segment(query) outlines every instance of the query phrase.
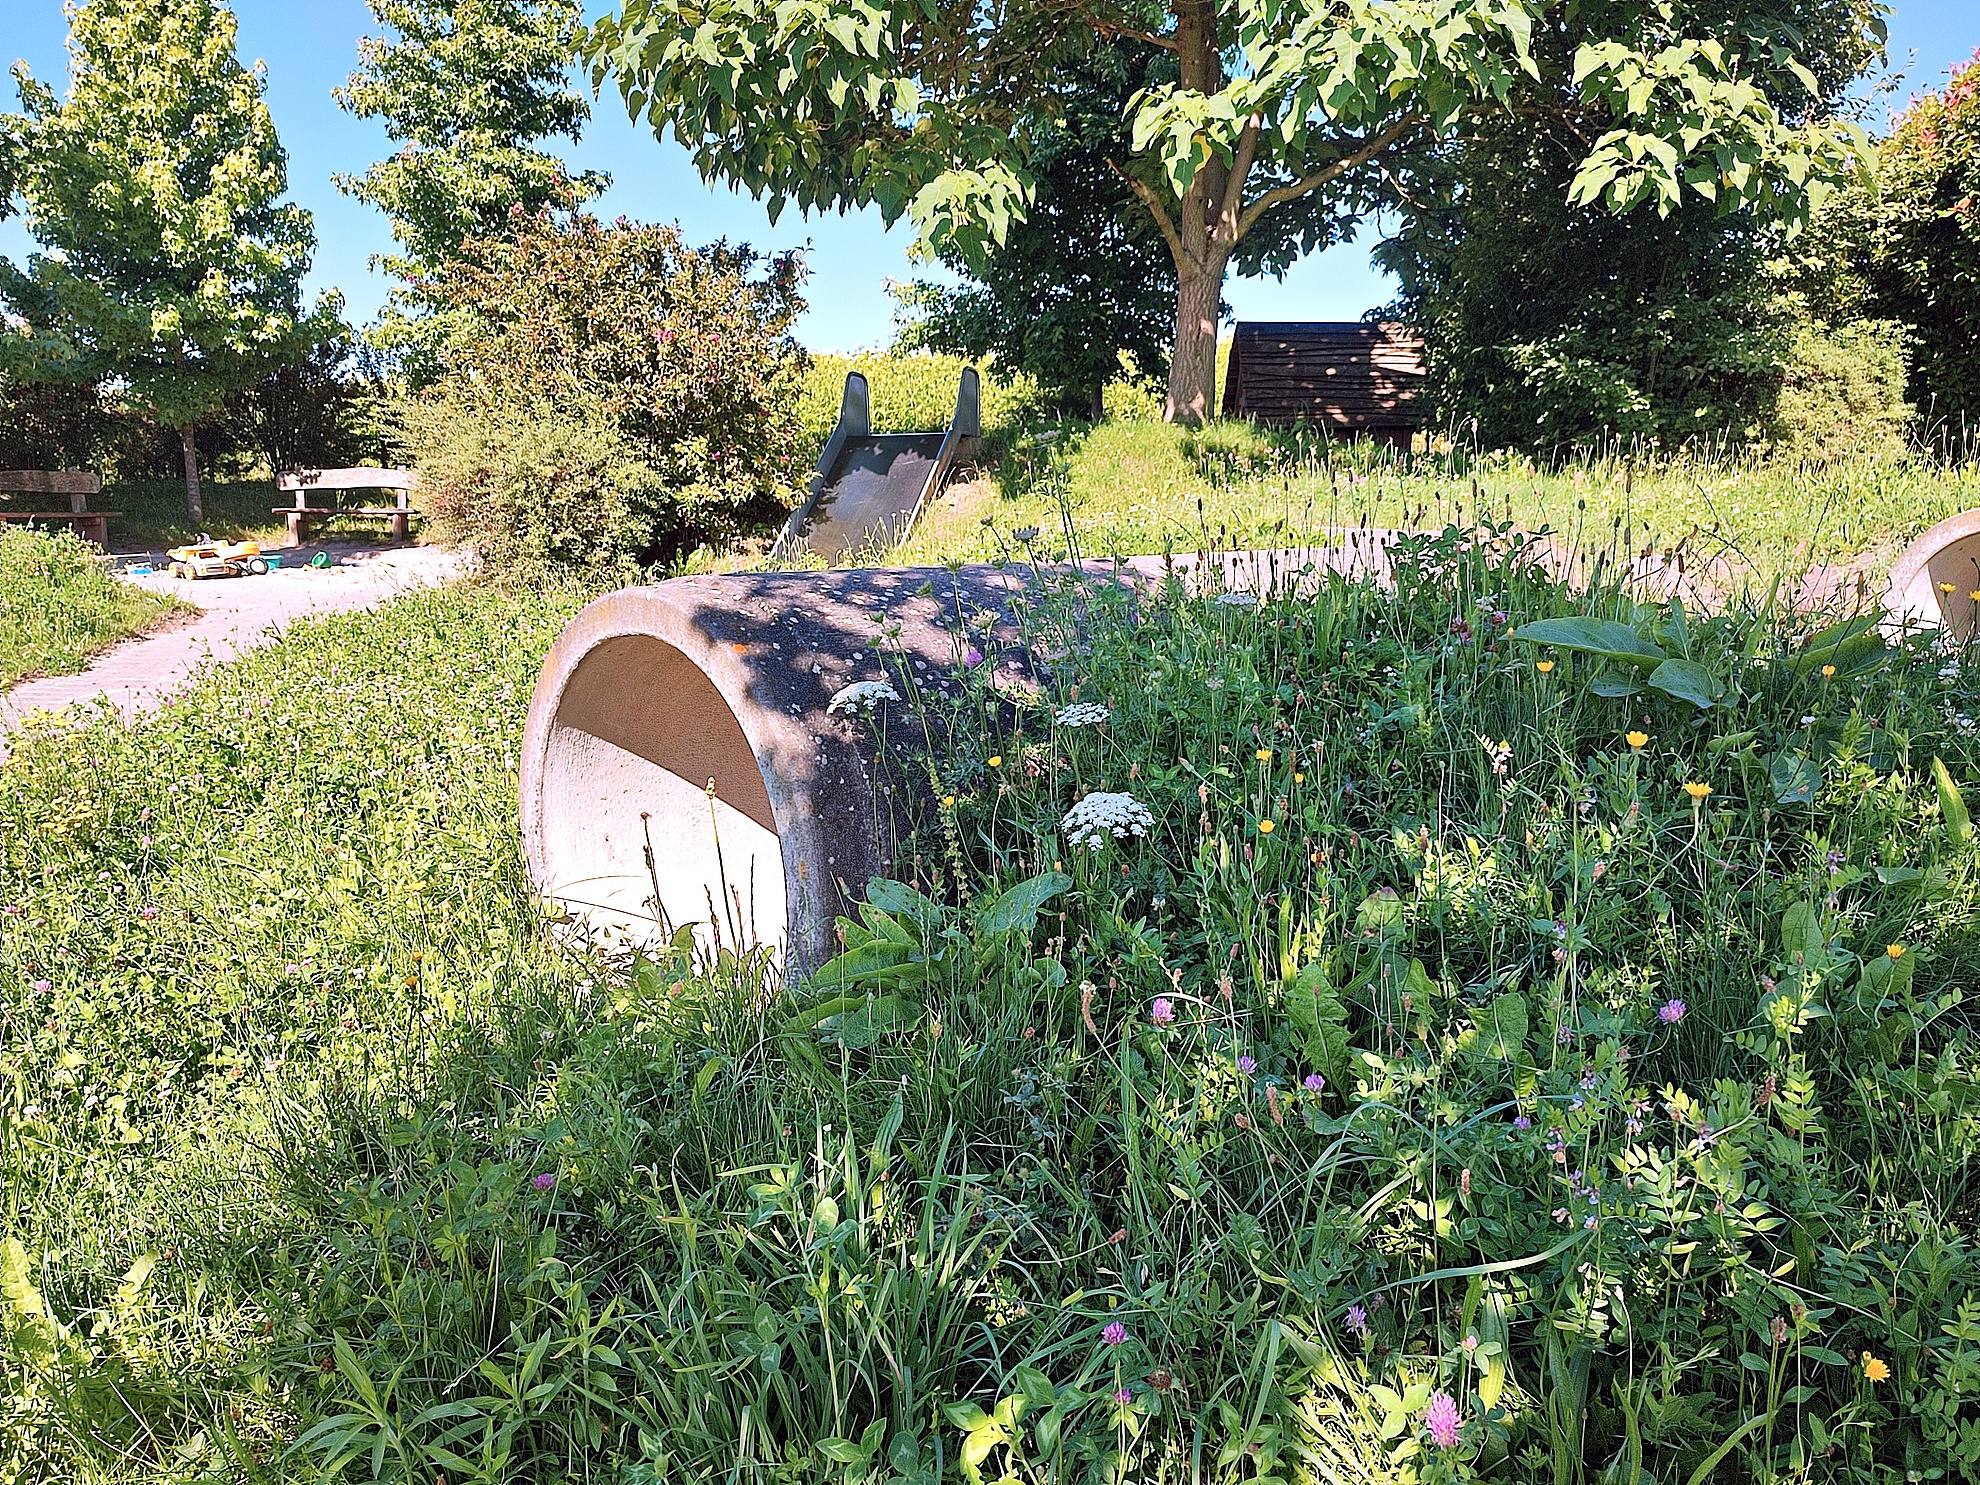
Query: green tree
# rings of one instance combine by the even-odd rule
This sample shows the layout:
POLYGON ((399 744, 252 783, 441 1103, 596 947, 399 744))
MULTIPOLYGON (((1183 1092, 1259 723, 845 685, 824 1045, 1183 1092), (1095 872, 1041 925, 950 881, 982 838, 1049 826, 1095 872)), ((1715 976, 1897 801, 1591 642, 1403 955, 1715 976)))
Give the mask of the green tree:
POLYGON ((233 14, 214 0, 97 0, 68 7, 71 79, 64 101, 17 63, 15 75, 23 112, 9 119, 13 181, 34 238, 47 251, 30 256, 25 271, 0 259, 0 297, 12 313, 0 349, 8 375, 27 383, 117 384, 128 400, 180 434, 190 520, 201 520, 196 431, 237 391, 336 331, 337 303, 331 296, 305 314, 299 286, 314 244, 309 213, 279 200, 286 192, 286 158, 263 97, 263 74, 238 62, 233 14))
POLYGON ((576 141, 589 112, 584 98, 564 84, 582 21, 576 0, 368 0, 373 16, 394 35, 360 40, 360 66, 335 94, 342 107, 362 118, 380 118, 399 150, 358 176, 337 176, 338 188, 386 212, 401 251, 376 262, 408 282, 393 297, 373 337, 376 345, 401 353, 403 370, 416 386, 438 375, 437 347, 446 332, 445 316, 437 318, 427 283, 460 256, 466 243, 506 231, 513 207, 531 215, 547 206, 582 203, 604 190, 609 178, 595 171, 572 176, 561 159, 534 147, 534 142, 560 136, 576 141))
POLYGON ((1707 0, 1311 0, 1293 6, 1222 0, 1111 0, 1070 11, 1056 0, 1018 0, 993 8, 912 0, 726 0, 623 0, 621 12, 593 27, 585 47, 600 82, 614 76, 630 113, 681 139, 705 176, 808 211, 874 203, 889 221, 908 215, 927 244, 982 255, 1028 208, 1054 78, 1098 46, 1124 40, 1153 49, 1160 74, 1127 108, 1128 159, 1118 162, 1167 243, 1178 278, 1168 415, 1193 422, 1209 413, 1225 269, 1260 224, 1289 209, 1320 230, 1358 219, 1379 205, 1408 161, 1483 117, 1508 111, 1538 124, 1558 118, 1564 94, 1590 124, 1567 192, 1575 203, 1671 210, 1689 195, 1794 221, 1860 164, 1861 132, 1817 109, 1783 112, 1769 96, 1820 93, 1787 28, 1729 26, 1707 0))
POLYGON ((1878 191, 1874 205, 1860 216, 1869 226, 1868 250, 1857 255, 1871 313, 1901 322, 1911 330, 1911 394, 1929 421, 1966 439, 1980 429, 1980 51, 1954 72, 1943 91, 1923 93, 1898 119, 1879 149, 1878 191))
POLYGON ((1099 418, 1103 388, 1121 374, 1121 355, 1127 353, 1141 376, 1165 376, 1175 296, 1175 271, 1160 233, 1111 161, 1125 158, 1124 105, 1147 81, 1148 50, 1123 44, 1101 48, 1063 72, 1056 101, 1060 128, 1041 130, 1033 164, 1033 196, 1024 218, 1011 224, 1002 243, 974 264, 951 243, 940 252, 944 265, 974 280, 954 287, 918 281, 898 293, 909 320, 901 329, 900 344, 992 360, 997 368, 1029 375, 1070 414, 1099 418))
MULTIPOLYGON (((1671 440, 1706 432, 1761 430, 1778 390, 1797 315, 1767 269, 1780 235, 1752 213, 1730 213, 1692 192, 1665 213, 1612 213, 1568 197, 1594 124, 1564 81, 1545 127, 1519 115, 1487 116, 1438 153, 1418 161, 1405 190, 1411 207, 1379 254, 1403 286, 1395 312, 1426 331, 1438 404, 1447 421, 1489 446, 1553 446, 1608 434, 1671 440)), ((1850 83, 1877 54, 1883 34, 1875 0, 1792 0, 1786 5, 1733 0, 1724 22, 1761 38, 1772 28, 1796 37, 1808 75, 1762 83, 1768 105, 1785 117, 1807 119, 1840 106, 1850 83)), ((1566 77, 1566 38, 1547 33, 1535 38, 1544 76, 1566 77)))

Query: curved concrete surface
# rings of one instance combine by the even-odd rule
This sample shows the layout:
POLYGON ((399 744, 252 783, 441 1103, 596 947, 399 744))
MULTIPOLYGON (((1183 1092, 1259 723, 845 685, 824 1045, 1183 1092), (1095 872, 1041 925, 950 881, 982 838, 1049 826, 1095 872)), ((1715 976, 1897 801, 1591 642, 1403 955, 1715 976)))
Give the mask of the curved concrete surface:
POLYGON ((1974 508, 1937 523, 1906 548, 1892 568, 1886 607, 1893 624, 1914 627, 1945 627, 1958 642, 1970 642, 1976 635, 1976 613, 1980 613, 1980 550, 1980 510, 1974 508))
POLYGON ((1382 576, 1394 533, 1359 530, 1332 547, 1086 564, 1083 569, 980 566, 739 574, 683 578, 613 593, 590 604, 564 629, 545 661, 532 698, 522 753, 520 800, 524 846, 536 888, 602 933, 649 944, 691 923, 702 944, 778 948, 801 974, 832 953, 834 919, 862 896, 869 876, 894 874, 896 845, 934 798, 930 777, 910 760, 933 750, 910 692, 958 698, 972 649, 1002 695, 1033 685, 1013 598, 1043 581, 1154 584, 1172 574, 1191 591, 1303 591, 1324 570, 1382 576), (902 696, 867 712, 830 709, 837 694, 861 681, 889 681, 902 696))
POLYGON ((924 691, 956 696, 969 649, 979 649, 1002 682, 1026 683, 1027 672, 1008 600, 1025 582, 1019 572, 975 567, 749 574, 684 578, 614 593, 589 604, 564 630, 545 661, 531 703, 521 763, 521 810, 525 850, 537 888, 598 928, 647 942, 691 922, 705 943, 782 946, 796 969, 812 968, 831 952, 833 917, 862 895, 868 877, 889 871, 894 843, 931 793, 927 779, 905 781, 894 772, 898 751, 878 742, 922 742, 916 711, 888 701, 872 715, 830 712, 833 696, 854 682, 888 680, 906 665, 924 691))

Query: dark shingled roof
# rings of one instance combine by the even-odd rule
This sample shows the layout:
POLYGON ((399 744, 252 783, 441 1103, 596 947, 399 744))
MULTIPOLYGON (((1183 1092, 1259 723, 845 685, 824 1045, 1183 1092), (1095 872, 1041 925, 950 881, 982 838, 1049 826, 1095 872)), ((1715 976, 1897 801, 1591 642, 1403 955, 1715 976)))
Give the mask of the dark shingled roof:
POLYGON ((1427 369, 1422 336, 1404 325, 1360 322, 1240 322, 1236 327, 1225 380, 1222 409, 1225 416, 1250 416, 1273 426, 1304 422, 1346 435, 1361 433, 1402 439, 1422 425, 1425 412, 1417 391, 1427 369))

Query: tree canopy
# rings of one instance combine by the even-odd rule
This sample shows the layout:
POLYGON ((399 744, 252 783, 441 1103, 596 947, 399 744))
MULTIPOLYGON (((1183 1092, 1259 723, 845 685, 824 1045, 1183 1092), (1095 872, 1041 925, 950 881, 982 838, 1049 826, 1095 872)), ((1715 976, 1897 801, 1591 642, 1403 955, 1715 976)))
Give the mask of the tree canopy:
POLYGON ((535 147, 538 141, 560 137, 576 140, 589 113, 585 99, 565 83, 582 20, 576 0, 367 0, 374 18, 394 34, 360 40, 360 65, 336 95, 343 107, 360 117, 379 118, 399 150, 358 176, 337 176, 339 188, 387 213, 401 252, 381 258, 380 265, 409 282, 395 294, 375 337, 383 347, 403 352, 411 380, 421 384, 437 374, 434 343, 441 330, 423 283, 462 254, 465 244, 505 232, 513 210, 527 213, 593 198, 610 182, 602 172, 571 173, 560 157, 535 147))
POLYGON ((900 344, 992 360, 995 367, 1032 376, 1069 413, 1098 417, 1102 389, 1121 374, 1123 352, 1143 377, 1165 375, 1176 286, 1172 262, 1157 228, 1109 159, 1125 157, 1124 105, 1148 79, 1148 49, 1119 45, 1098 48, 1068 70, 1059 129, 1042 131, 1033 162, 1033 200, 986 262, 968 258, 952 244, 940 252, 944 265, 975 279, 956 288, 918 281, 898 291, 907 319, 900 344))
POLYGON ((194 433, 237 391, 336 332, 338 304, 332 296, 306 314, 299 287, 314 245, 310 215, 283 198, 287 163, 263 96, 263 74, 237 61, 235 17, 216 0, 96 0, 70 9, 70 89, 63 100, 19 63, 14 70, 23 112, 8 119, 7 173, 41 252, 23 269, 0 259, 0 297, 9 312, 0 361, 9 376, 26 383, 120 383, 127 397, 182 434, 190 516, 200 516, 194 433))
POLYGON ((995 9, 913 0, 629 0, 591 31, 586 47, 600 81, 614 77, 630 113, 681 139, 705 176, 808 211, 874 204, 889 221, 907 216, 929 246, 983 255, 1030 206, 1043 132, 1056 126, 1055 97, 1068 67, 1100 45, 1126 41, 1152 49, 1158 74, 1127 106, 1127 157, 1115 162, 1162 232, 1178 274, 1170 416, 1198 420, 1210 409, 1220 288, 1231 257, 1271 213, 1300 210, 1319 231, 1336 231, 1388 200, 1406 163, 1486 115, 1575 116, 1581 150, 1567 190, 1574 203, 1670 211, 1688 196, 1797 223, 1833 184, 1860 168, 1862 134, 1830 114, 1790 25, 1691 0, 1263 0, 1131 0, 1070 11, 1056 0, 1018 0, 995 9))
MULTIPOLYGON (((1667 213, 1617 213, 1569 199, 1587 135, 1569 100, 1551 117, 1506 113, 1483 116, 1439 150, 1416 161, 1403 189, 1410 206, 1379 254, 1403 285, 1395 313, 1425 331, 1442 416, 1486 445, 1549 446, 1605 435, 1675 438, 1760 428, 1781 381, 1782 360, 1792 339, 1791 308, 1767 266, 1781 234, 1751 213, 1727 212, 1698 192, 1685 193, 1667 213)), ((1873 58, 1880 34, 1874 0, 1725 0, 1728 19, 1752 29, 1769 21, 1793 28, 1820 108, 1841 107, 1849 84, 1873 58)), ((1798 78, 1788 94, 1770 100, 1778 108, 1807 107, 1798 78)), ((1545 32, 1535 36, 1535 52, 1559 51, 1565 38, 1545 32)), ((1565 73, 1567 58, 1558 56, 1542 72, 1565 73)))

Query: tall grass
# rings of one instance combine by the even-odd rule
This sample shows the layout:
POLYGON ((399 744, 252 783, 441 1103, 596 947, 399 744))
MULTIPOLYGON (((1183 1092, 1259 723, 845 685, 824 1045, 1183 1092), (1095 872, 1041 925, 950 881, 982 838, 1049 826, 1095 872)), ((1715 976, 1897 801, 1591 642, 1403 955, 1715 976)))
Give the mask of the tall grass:
POLYGON ((171 598, 119 583, 103 568, 97 549, 66 532, 44 533, 0 526, 0 689, 30 676, 67 674, 82 669, 94 653, 115 641, 139 632, 184 608, 171 598))
POLYGON ((27 739, 0 776, 0 1151, 7 1203, 0 1252, 0 1467, 16 1478, 748 1481, 1886 1481, 1910 1470, 1972 1475, 1980 1342, 1972 1018, 1960 996, 1980 969, 1980 869, 1959 802, 1980 796, 1980 668, 1967 656, 1735 597, 1717 614, 1635 605, 1613 580, 1570 588, 1506 529, 1483 543, 1458 530, 1405 547, 1392 587, 1316 574, 1259 602, 1039 578, 1024 624, 1042 694, 992 699, 966 669, 956 705, 896 675, 937 736, 929 829, 845 929, 847 953, 808 983, 777 987, 748 959, 600 959, 531 903, 514 839, 514 752, 535 662, 582 594, 419 593, 383 612, 300 626, 139 728, 107 723, 27 739), (1696 670, 1664 673, 1515 633, 1593 611, 1696 670), (1068 818, 1094 792, 1130 795, 1142 811, 1095 847, 1071 840, 1068 818), (1453 1444, 1430 1426, 1437 1393, 1457 1411, 1453 1444))
POLYGON ((1875 572, 1906 539, 1945 516, 1980 503, 1980 473, 1973 464, 1866 456, 1821 463, 1702 446, 1673 453, 1594 447, 1548 462, 1503 452, 1412 454, 1369 445, 1333 444, 1226 422, 1196 432, 1142 419, 1093 425, 1029 423, 1011 438, 994 493, 933 510, 898 560, 985 560, 997 552, 997 532, 1033 525, 1056 538, 1069 521, 1089 550, 1152 553, 1216 544, 1240 547, 1298 544, 1329 528, 1368 520, 1380 526, 1437 528, 1450 519, 1516 518, 1601 544, 1626 528, 1633 541, 1683 548, 1694 565, 1723 561, 1749 571, 1799 573, 1819 564, 1854 562, 1875 572))

